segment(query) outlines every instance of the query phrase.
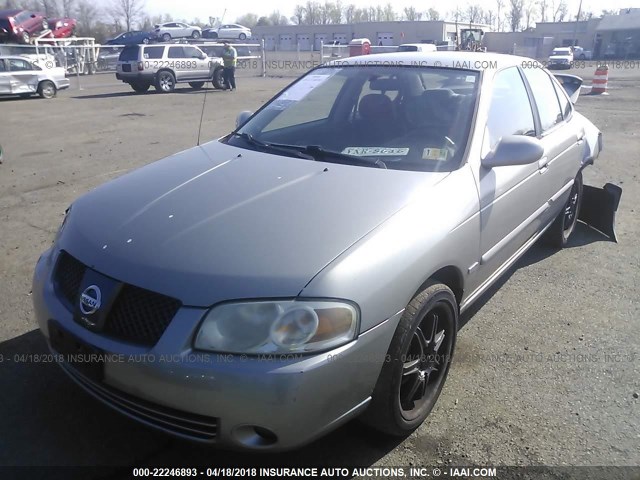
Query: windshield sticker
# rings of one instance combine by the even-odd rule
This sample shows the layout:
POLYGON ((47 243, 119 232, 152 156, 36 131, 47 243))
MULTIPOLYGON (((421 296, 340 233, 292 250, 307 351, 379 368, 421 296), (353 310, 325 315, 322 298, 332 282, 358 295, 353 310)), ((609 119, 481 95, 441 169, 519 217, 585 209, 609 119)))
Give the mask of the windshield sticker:
POLYGON ((470 75, 465 77, 467 78, 465 79, 467 83, 475 83, 475 81, 476 77, 474 75, 470 75))
POLYGON ((333 76, 336 72, 332 72, 329 74, 316 74, 308 75, 294 85, 282 94, 281 98, 292 101, 300 101, 313 90, 333 76))
POLYGON ((427 147, 423 149, 422 160, 446 161, 448 152, 447 149, 444 149, 427 147))
POLYGON ((341 153, 356 156, 406 156, 409 152, 409 148, 395 147, 346 147, 341 153))

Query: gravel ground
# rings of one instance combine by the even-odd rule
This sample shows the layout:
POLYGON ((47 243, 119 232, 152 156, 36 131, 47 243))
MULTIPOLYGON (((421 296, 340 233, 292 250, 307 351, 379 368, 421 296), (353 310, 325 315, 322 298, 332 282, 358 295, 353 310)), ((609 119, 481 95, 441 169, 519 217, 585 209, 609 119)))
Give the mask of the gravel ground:
MULTIPOLYGON (((133 466, 144 464, 207 465, 223 460, 241 465, 263 464, 284 465, 306 461, 326 465, 611 465, 640 466, 640 382, 639 313, 640 257, 638 207, 640 70, 614 69, 610 71, 611 96, 582 97, 576 106, 604 131, 605 150, 594 167, 587 169, 585 183, 600 186, 609 181, 624 187, 617 221, 618 245, 580 224, 567 249, 557 252, 536 246, 465 317, 450 375, 436 409, 420 429, 404 440, 390 440, 372 434, 354 422, 294 454, 262 456, 217 451, 174 439, 135 424, 84 395, 55 365, 31 361, 19 355, 47 351, 34 321, 30 295, 31 273, 39 254, 50 244, 64 210, 76 197, 111 178, 195 144, 204 93, 181 87, 172 95, 136 95, 108 74, 81 78, 82 91, 73 79, 72 87, 53 101, 1 99, 0 139, 6 154, 0 169, 0 393, 0 465, 88 465, 133 466)), ((241 77, 238 92, 208 91, 201 138, 209 141, 231 130, 238 112, 257 108, 292 79, 241 77)), ((592 69, 572 73, 590 77, 592 69)))

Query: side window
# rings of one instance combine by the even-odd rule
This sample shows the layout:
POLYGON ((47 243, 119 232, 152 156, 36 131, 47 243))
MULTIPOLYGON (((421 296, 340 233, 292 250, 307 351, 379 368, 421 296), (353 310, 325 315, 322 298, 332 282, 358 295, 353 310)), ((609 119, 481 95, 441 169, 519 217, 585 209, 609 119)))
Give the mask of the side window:
POLYGON ((0 72, 4 72, 6 71, 5 67, 4 60, 0 59, 0 72))
POLYGON ((533 115, 528 95, 520 73, 516 67, 512 67, 497 73, 494 82, 487 124, 487 129, 489 137, 489 147, 493 149, 502 136, 513 135, 524 135, 535 136, 535 127, 533 115))
POLYGON ((144 58, 147 59, 160 59, 163 57, 164 49, 166 47, 158 46, 155 46, 151 47, 145 47, 144 52, 144 58))
POLYGON ((184 51, 185 58, 197 58, 199 59, 202 54, 202 52, 198 49, 194 47, 186 46, 187 47, 183 47, 184 51))
POLYGON ((27 62, 23 60, 19 59, 10 59, 9 62, 9 70, 14 71, 28 71, 33 70, 32 66, 27 62))
POLYGON ((168 58, 184 58, 184 51, 183 47, 170 47, 169 49, 168 58))
POLYGON ((571 115, 572 110, 572 106, 570 100, 565 92, 563 87, 558 84, 558 82, 552 82, 556 91, 560 104, 564 119, 567 120, 571 115))
POLYGON ((563 116, 555 89, 549 75, 543 70, 539 68, 528 68, 524 70, 525 76, 531 88, 540 117, 541 127, 543 132, 548 130, 563 120, 563 116))

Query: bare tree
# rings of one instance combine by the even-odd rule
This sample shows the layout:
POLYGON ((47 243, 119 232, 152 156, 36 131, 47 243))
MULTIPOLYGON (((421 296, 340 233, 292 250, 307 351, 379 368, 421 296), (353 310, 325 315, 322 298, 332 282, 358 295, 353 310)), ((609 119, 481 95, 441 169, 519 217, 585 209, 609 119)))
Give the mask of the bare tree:
POLYGON ((437 10, 433 8, 429 8, 427 12, 426 13, 428 20, 430 20, 435 21, 440 19, 440 15, 438 11, 437 10))
POLYGON ((540 15, 540 21, 542 22, 546 22, 547 20, 547 11, 549 6, 548 4, 548 0, 541 0, 539 1, 540 15))
POLYGON ((271 13, 268 17, 272 25, 278 26, 281 25, 288 25, 289 23, 287 17, 281 14, 280 11, 276 10, 275 11, 271 13))
POLYGON ((502 13, 505 6, 504 0, 498 0, 496 1, 497 11, 496 15, 497 25, 497 31, 500 32, 502 31, 503 22, 502 21, 502 13))
POLYGON ((58 6, 56 0, 40 0, 39 2, 40 8, 46 15, 48 18, 57 17, 58 15, 58 6))
POLYGON ((409 7, 405 7, 403 11, 405 20, 410 21, 417 21, 421 20, 423 14, 416 9, 415 7, 411 6, 409 7))
POLYGON ((556 7, 556 0, 552 0, 551 6, 552 12, 552 22, 562 22, 566 16, 568 11, 567 7, 566 0, 559 0, 556 7))
POLYGON ((259 19, 257 15, 253 13, 247 13, 236 19, 236 22, 249 28, 254 28, 257 24, 259 19))
POLYGON ((469 4, 467 8, 466 12, 464 12, 463 18, 470 23, 477 23, 480 19, 483 13, 482 6, 475 4, 469 4))
POLYGON ((77 32, 79 36, 92 36, 96 19, 100 17, 100 12, 93 2, 86 0, 79 0, 76 10, 75 17, 78 19, 77 32))
POLYGON ((305 7, 302 5, 297 4, 294 8, 294 14, 291 18, 292 22, 299 25, 303 24, 306 13, 305 7))
POLYGON ((61 3, 62 8, 61 11, 62 15, 67 18, 73 17, 75 13, 75 5, 76 1, 74 0, 62 0, 61 3))
POLYGON ((382 16, 382 21, 395 21, 399 18, 398 17, 391 3, 387 3, 384 7, 383 9, 382 16))
POLYGON ((357 8, 354 4, 348 4, 344 9, 344 18, 346 23, 354 23, 355 15, 357 8))
POLYGON ((532 25, 534 16, 536 12, 536 8, 537 6, 534 0, 526 0, 526 4, 524 6, 525 29, 529 29, 532 25))
POLYGON ((510 0, 510 10, 508 14, 508 18, 510 27, 512 32, 516 32, 520 29, 521 21, 523 13, 524 5, 524 0, 510 0))
POLYGON ((305 10, 305 14, 303 23, 307 25, 317 25, 320 21, 321 13, 320 11, 321 7, 319 3, 315 1, 308 0, 305 5, 304 10, 305 10))
POLYGON ((112 0, 112 3, 110 11, 111 15, 116 22, 122 21, 127 32, 131 30, 134 23, 141 15, 143 12, 144 4, 144 0, 112 0))

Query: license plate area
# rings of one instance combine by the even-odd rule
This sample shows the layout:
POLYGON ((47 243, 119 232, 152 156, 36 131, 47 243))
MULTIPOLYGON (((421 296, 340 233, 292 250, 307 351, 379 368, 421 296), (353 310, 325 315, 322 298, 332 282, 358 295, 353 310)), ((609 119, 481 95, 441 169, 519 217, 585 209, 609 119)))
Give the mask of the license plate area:
POLYGON ((49 326, 50 342, 53 349, 57 353, 63 356, 65 362, 86 377, 95 382, 101 382, 104 377, 104 352, 94 347, 89 345, 74 335, 64 329, 55 320, 50 320, 48 326, 49 326))
POLYGON ((131 65, 129 64, 123 64, 122 67, 122 71, 125 72, 131 72, 131 65))

